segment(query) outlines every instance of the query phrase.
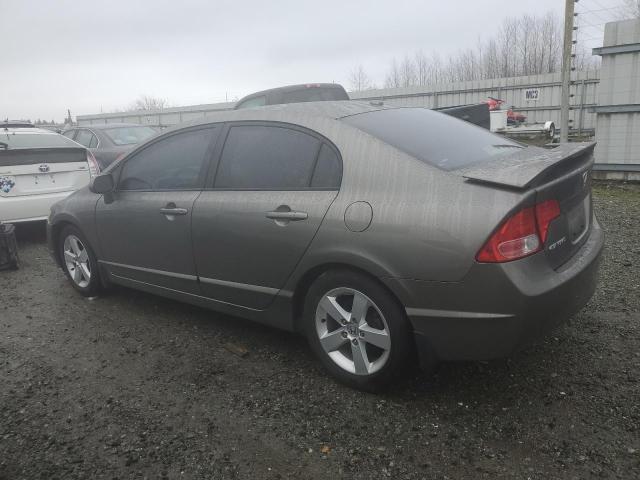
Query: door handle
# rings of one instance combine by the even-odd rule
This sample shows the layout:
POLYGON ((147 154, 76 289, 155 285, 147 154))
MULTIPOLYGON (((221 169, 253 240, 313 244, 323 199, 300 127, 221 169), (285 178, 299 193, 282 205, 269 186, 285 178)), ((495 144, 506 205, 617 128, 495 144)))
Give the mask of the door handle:
POLYGON ((184 208, 170 207, 160 208, 160 213, 166 215, 186 215, 188 212, 188 210, 184 208))
POLYGON ((306 212, 292 211, 272 211, 266 213, 266 217, 271 219, 278 220, 299 221, 308 219, 308 215, 306 212))

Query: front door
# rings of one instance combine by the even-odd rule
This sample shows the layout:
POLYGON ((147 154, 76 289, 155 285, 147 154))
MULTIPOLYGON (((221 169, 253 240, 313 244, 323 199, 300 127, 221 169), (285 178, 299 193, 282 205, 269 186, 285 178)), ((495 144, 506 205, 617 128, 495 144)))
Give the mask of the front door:
POLYGON ((118 179, 116 191, 100 199, 96 208, 96 219, 101 251, 101 261, 109 270, 112 275, 164 288, 195 294, 199 293, 192 246, 191 221, 194 203, 204 184, 212 149, 220 127, 208 126, 183 130, 160 138, 127 159, 113 172, 118 179))
POLYGON ((220 158, 215 178, 195 202, 193 217, 193 242, 198 274, 203 295, 219 301, 256 309, 265 309, 283 286, 313 239, 329 207, 337 194, 341 178, 341 164, 337 150, 322 138, 306 130, 266 123, 243 123, 230 126, 220 158))

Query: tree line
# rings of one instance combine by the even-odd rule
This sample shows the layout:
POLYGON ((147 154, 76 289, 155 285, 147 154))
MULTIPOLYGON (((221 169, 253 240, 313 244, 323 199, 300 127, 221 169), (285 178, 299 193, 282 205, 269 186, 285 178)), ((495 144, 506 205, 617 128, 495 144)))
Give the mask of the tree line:
MULTIPOLYGON (((552 73, 560 71, 562 60, 562 49, 563 27, 561 18, 552 11, 541 16, 527 15, 517 18, 508 18, 502 22, 494 35, 484 40, 479 39, 475 47, 462 50, 453 55, 444 58, 437 52, 426 53, 422 50, 418 50, 401 58, 393 58, 388 66, 384 80, 384 88, 395 88, 474 80, 552 73)), ((351 89, 357 91, 376 88, 374 81, 368 75, 362 65, 358 65, 350 73, 349 80, 351 89)), ((581 70, 597 67, 598 60, 576 43, 574 50, 574 67, 581 70)))

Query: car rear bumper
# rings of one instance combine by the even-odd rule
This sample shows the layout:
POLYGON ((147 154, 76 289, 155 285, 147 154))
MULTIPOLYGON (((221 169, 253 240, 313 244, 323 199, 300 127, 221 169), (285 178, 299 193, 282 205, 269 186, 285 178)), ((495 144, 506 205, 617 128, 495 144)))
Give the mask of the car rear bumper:
POLYGON ((46 220, 49 215, 51 205, 73 193, 73 191, 66 191, 53 193, 32 195, 23 195, 11 197, 4 197, 0 196, 0 221, 4 223, 13 223, 46 220))
POLYGON ((427 352, 441 360, 480 360, 507 356, 519 348, 544 335, 579 311, 589 301, 595 290, 600 257, 604 242, 604 234, 595 220, 590 235, 586 242, 568 263, 556 270, 550 268, 543 252, 519 261, 502 264, 476 264, 462 282, 430 282, 411 280, 385 279, 386 283, 399 297, 406 307, 408 317, 414 329, 418 348, 422 355, 427 352))

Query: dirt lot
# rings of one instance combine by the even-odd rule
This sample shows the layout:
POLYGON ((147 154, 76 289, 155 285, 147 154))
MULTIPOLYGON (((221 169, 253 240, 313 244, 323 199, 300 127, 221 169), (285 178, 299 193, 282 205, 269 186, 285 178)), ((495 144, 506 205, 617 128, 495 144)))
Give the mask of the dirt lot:
POLYGON ((300 337, 123 288, 92 300, 78 296, 47 255, 42 226, 23 227, 19 233, 23 268, 15 272, 0 272, 0 479, 141 478, 334 478, 459 479, 640 478, 640 187, 599 185, 596 189, 596 210, 608 236, 599 289, 590 304, 555 335, 506 361, 443 365, 435 377, 417 376, 386 395, 363 394, 338 385, 325 375, 300 337), (228 342, 245 346, 250 353, 242 359, 224 348, 228 342))

